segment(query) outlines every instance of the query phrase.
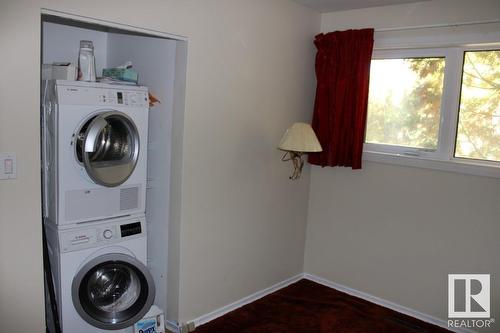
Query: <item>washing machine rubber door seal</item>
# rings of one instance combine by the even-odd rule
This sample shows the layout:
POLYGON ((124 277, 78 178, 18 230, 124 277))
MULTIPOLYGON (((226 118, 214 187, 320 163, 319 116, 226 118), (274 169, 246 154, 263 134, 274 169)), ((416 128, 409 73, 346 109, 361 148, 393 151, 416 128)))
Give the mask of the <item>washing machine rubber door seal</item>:
POLYGON ((141 262, 129 255, 113 253, 98 256, 85 264, 74 277, 72 284, 72 296, 73 304, 81 317, 89 324, 100 329, 115 330, 130 327, 143 317, 153 304, 155 295, 155 287, 153 279, 149 271, 141 262))

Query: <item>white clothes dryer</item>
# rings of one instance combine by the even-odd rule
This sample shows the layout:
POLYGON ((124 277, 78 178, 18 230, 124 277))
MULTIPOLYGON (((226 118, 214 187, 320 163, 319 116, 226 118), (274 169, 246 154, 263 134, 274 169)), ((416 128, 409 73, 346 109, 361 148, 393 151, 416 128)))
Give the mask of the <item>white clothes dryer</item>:
POLYGON ((111 329, 118 333, 132 333, 134 324, 143 317, 153 304, 155 292, 155 286, 151 275, 147 268, 147 252, 146 225, 144 216, 83 224, 77 228, 61 229, 52 224, 46 224, 47 241, 60 324, 63 333, 109 333, 111 329))
POLYGON ((43 86, 43 113, 42 125, 43 142, 42 146, 44 183, 44 220, 63 228, 82 222, 125 216, 143 215, 145 211, 147 160, 148 115, 149 109, 148 91, 146 87, 58 80, 45 82, 43 86))

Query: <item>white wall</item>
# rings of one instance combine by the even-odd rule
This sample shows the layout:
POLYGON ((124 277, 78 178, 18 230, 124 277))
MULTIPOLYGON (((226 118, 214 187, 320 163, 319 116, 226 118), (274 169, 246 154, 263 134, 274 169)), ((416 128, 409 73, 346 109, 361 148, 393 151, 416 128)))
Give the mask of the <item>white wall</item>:
POLYGON ((192 32, 188 48, 187 109, 185 117, 181 237, 180 316, 182 322, 198 316, 283 280, 302 271, 304 247, 309 176, 307 170, 300 182, 292 182, 288 179, 290 165, 280 161, 281 153, 275 148, 285 130, 295 120, 310 120, 314 93, 314 53, 312 39, 319 29, 319 15, 288 1, 238 1, 193 2, 197 5, 187 19, 196 23, 196 33, 192 32))
POLYGON ((93 42, 97 76, 101 76, 103 68, 107 67, 107 33, 88 29, 75 27, 68 29, 59 24, 48 22, 43 22, 43 45, 45 46, 42 53, 42 59, 43 63, 50 64, 54 62, 71 62, 78 66, 79 44, 80 40, 90 40, 93 42), (71 39, 73 42, 69 44, 64 42, 71 39))
MULTIPOLYGON (((498 257, 500 228, 500 179, 366 162, 362 171, 334 168, 312 167, 305 263, 305 271, 443 319, 447 318, 447 273, 492 273, 492 317, 500 318, 500 261, 498 257)), ((322 14, 322 32, 354 28, 369 27, 382 28, 458 22, 500 18, 500 1, 467 1, 436 0, 422 3, 322 14)), ((380 34, 375 33, 376 45, 380 43, 380 34)))
POLYGON ((308 169, 300 182, 288 181, 289 165, 280 161, 280 154, 275 148, 285 128, 295 121, 309 121, 314 91, 314 52, 311 40, 319 28, 319 14, 285 0, 222 0, 202 1, 190 0, 112 1, 24 1, 6 0, 0 4, 0 44, 5 46, 0 53, 0 60, 3 65, 0 91, 0 151, 18 152, 18 180, 0 182, 0 217, 2 230, 0 234, 1 278, 0 293, 2 329, 13 332, 44 332, 40 202, 39 117, 40 11, 42 7, 181 35, 189 36, 187 87, 183 135, 174 139, 183 141, 182 161, 175 162, 182 175, 180 213, 180 244, 178 312, 181 322, 192 319, 302 271, 304 246, 308 180, 308 169))

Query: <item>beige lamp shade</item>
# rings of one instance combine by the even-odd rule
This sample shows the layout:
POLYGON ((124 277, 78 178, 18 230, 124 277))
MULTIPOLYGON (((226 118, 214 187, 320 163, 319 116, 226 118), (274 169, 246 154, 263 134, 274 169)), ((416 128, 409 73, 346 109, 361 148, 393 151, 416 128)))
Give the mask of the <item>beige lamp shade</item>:
POLYGON ((319 152, 323 150, 310 124, 298 122, 293 124, 292 126, 288 128, 281 140, 278 147, 281 150, 287 151, 304 152, 319 152))

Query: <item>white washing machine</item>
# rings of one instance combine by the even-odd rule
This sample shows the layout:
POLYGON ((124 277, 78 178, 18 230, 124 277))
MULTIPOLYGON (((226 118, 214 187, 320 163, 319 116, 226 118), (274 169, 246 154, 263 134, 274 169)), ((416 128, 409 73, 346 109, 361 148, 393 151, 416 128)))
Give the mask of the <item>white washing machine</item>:
POLYGON ((46 224, 47 241, 60 322, 63 333, 102 333, 112 331, 119 333, 133 333, 133 324, 143 317, 153 304, 155 292, 154 282, 146 266, 147 251, 146 226, 144 217, 137 217, 85 224, 76 228, 61 229, 51 224, 46 224))
POLYGON ((145 210, 147 159, 148 114, 149 110, 148 92, 147 87, 58 80, 44 82, 42 88, 43 102, 42 123, 43 142, 42 146, 44 183, 44 220, 63 228, 81 222, 125 216, 143 215, 145 210))

